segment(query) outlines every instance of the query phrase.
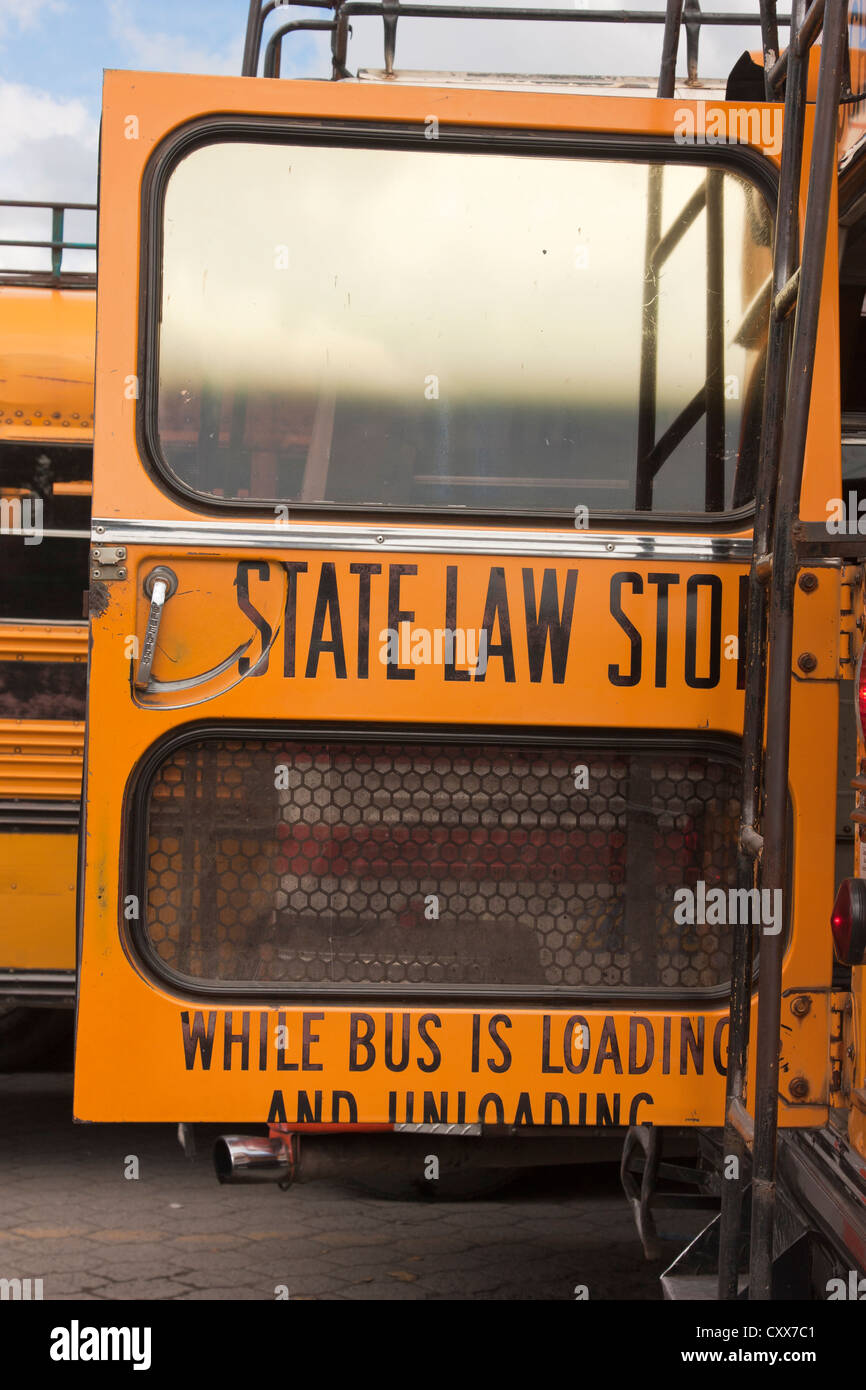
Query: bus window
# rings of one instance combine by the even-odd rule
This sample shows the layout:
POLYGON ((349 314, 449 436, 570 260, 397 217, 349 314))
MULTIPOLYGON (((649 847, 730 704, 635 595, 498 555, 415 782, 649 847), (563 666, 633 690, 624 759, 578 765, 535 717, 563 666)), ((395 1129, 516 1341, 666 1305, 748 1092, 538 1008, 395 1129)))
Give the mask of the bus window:
POLYGON ((83 597, 87 584, 87 559, 89 550, 91 447, 0 441, 0 497, 5 514, 0 557, 0 620, 81 621, 83 617, 83 597))
POLYGON ((312 995, 390 990, 401 996, 460 988, 497 988, 497 992, 632 993, 696 997, 726 985, 731 932, 725 922, 693 925, 677 921, 675 889, 700 881, 712 888, 735 886, 738 765, 732 757, 687 750, 661 758, 622 749, 597 750, 588 768, 592 791, 575 793, 572 772, 580 747, 409 741, 233 740, 215 737, 177 744, 157 765, 133 815, 141 834, 136 880, 128 891, 145 901, 141 946, 155 968, 177 980, 312 995))
POLYGON ((200 145, 178 161, 167 178, 162 211, 162 277, 154 450, 170 480, 204 500, 353 508, 571 514, 577 501, 597 512, 717 513, 749 504, 754 461, 746 452, 760 428, 762 359, 767 315, 746 335, 743 316, 769 273, 771 213, 756 185, 730 169, 595 158, 300 144, 231 140, 200 145), (666 237, 666 253, 647 269, 643 255, 649 224, 666 237), (655 363, 648 375, 646 342, 652 339, 655 363), (719 409, 703 409, 714 392, 719 409))

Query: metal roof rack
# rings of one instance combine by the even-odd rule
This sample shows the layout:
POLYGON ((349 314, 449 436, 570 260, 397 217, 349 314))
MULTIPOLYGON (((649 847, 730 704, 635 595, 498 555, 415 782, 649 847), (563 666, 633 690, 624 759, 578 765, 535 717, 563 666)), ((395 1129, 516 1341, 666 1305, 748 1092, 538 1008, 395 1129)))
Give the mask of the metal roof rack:
MULTIPOLYGON (((352 77, 346 65, 352 17, 380 16, 383 21, 385 75, 393 75, 398 19, 425 18, 464 20, 621 24, 664 26, 658 95, 672 95, 680 28, 686 31, 687 69, 690 82, 698 78, 698 39, 703 26, 745 27, 762 25, 761 15, 715 12, 701 13, 699 0, 669 0, 666 10, 512 8, 434 3, 401 4, 399 0, 250 0, 242 69, 243 76, 257 76, 261 60, 265 22, 274 11, 295 5, 332 12, 328 20, 301 19, 287 22, 272 32, 265 47, 262 76, 279 78, 283 40, 293 32, 314 30, 331 32, 331 80, 352 77)), ((764 57, 768 70, 778 58, 778 38, 776 32, 775 47, 764 57)), ((790 16, 774 16, 774 24, 790 24, 790 16)))
POLYGON ((66 212, 85 212, 97 214, 96 204, 63 202, 43 202, 24 200, 0 199, 0 209, 11 208, 51 212, 51 230, 49 239, 40 240, 21 236, 0 239, 0 247, 49 249, 51 254, 51 270, 16 268, 0 268, 0 284, 17 284, 41 287, 94 288, 96 281, 96 271, 70 271, 62 269, 64 251, 75 250, 96 252, 96 241, 67 241, 63 235, 66 212))

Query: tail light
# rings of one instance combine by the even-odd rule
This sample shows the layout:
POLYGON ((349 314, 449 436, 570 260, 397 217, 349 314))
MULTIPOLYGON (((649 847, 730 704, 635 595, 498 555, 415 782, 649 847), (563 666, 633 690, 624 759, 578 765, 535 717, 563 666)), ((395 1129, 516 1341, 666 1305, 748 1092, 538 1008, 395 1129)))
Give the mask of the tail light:
POLYGON ((856 878, 844 879, 838 889, 831 916, 831 925, 836 955, 841 963, 847 965, 861 965, 866 957, 866 881, 856 878))
POLYGON ((866 744, 866 735, 864 731, 866 727, 866 667, 864 667, 864 653, 866 653, 866 644, 865 642, 859 654, 855 676, 855 706, 859 736, 861 744, 866 744))

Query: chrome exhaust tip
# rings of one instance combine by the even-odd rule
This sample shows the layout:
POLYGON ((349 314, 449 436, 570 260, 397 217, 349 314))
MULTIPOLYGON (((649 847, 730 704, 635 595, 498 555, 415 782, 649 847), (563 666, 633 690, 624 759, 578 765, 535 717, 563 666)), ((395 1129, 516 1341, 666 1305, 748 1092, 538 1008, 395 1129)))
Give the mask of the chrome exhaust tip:
POLYGON ((291 1166, 289 1153, 282 1141, 264 1137, 242 1136, 222 1136, 215 1141, 213 1156, 216 1175, 220 1184, 235 1183, 253 1183, 273 1181, 288 1183, 291 1179, 291 1166))

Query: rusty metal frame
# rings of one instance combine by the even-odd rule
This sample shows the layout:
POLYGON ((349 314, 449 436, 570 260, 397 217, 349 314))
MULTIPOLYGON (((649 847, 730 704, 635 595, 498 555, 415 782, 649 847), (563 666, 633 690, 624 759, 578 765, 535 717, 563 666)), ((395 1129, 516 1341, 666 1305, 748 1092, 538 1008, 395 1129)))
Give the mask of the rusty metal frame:
MULTIPOLYGON (((241 74, 254 77, 259 71, 265 23, 273 11, 294 5, 332 11, 332 21, 306 21, 287 25, 268 40, 265 76, 279 76, 282 38, 298 29, 330 29, 332 34, 332 80, 350 76, 346 63, 352 16, 383 18, 385 72, 393 73, 398 19, 419 18, 475 20, 656 25, 665 26, 658 95, 672 95, 680 28, 686 28, 688 79, 697 77, 699 33, 702 26, 747 27, 761 23, 759 16, 719 12, 701 13, 698 0, 669 0, 666 8, 659 11, 504 7, 425 3, 400 4, 398 0, 250 0, 241 74), (268 73, 268 63, 275 69, 268 73)), ((775 22, 785 24, 788 18, 780 15, 775 22)))
MULTIPOLYGON (((705 456, 705 512, 724 512, 724 463, 725 455, 723 265, 722 183, 718 169, 708 169, 704 183, 694 192, 665 234, 661 234, 661 191, 663 167, 654 165, 649 170, 644 286, 643 290, 641 364, 639 387, 635 511, 651 511, 654 480, 665 463, 702 417, 706 417, 705 456), (658 272, 702 211, 706 213, 707 274, 706 279, 706 367, 704 383, 659 438, 655 439, 659 318, 658 313, 658 272)), ((671 67, 666 80, 671 87, 673 79, 671 67)))

